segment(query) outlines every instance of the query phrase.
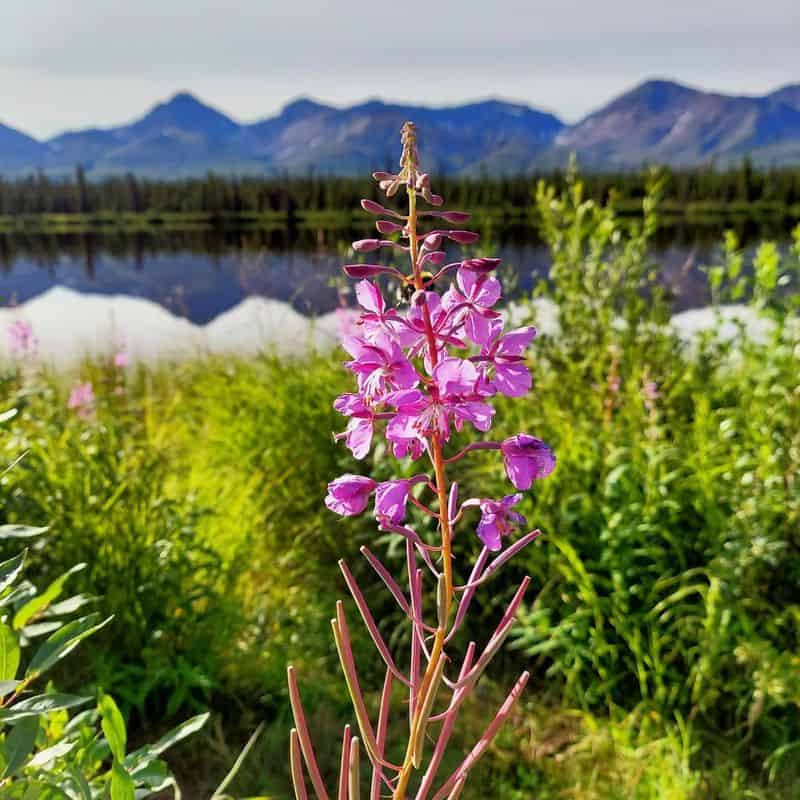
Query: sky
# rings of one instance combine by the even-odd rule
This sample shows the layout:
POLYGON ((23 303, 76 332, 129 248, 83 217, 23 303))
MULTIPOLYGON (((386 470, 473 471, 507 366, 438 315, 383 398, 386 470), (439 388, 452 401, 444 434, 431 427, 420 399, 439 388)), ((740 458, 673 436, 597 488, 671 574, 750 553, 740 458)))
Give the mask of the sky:
POLYGON ((0 0, 0 121, 42 139, 67 129, 125 123, 179 90, 188 90, 241 122, 268 117, 297 96, 309 96, 338 106, 373 98, 432 105, 449 105, 490 96, 519 101, 554 112, 571 123, 647 77, 669 77, 697 87, 738 94, 759 94, 800 79, 800 1, 792 0, 511 0, 233 0, 0 0))

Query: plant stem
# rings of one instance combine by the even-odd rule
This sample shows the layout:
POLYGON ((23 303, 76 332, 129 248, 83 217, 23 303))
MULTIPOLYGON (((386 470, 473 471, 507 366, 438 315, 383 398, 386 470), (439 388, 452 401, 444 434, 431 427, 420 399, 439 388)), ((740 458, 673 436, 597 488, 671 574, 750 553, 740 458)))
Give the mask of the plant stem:
MULTIPOLYGON (((426 696, 440 659, 445 657, 443 651, 446 632, 452 612, 453 586, 451 539, 451 528, 448 510, 448 489, 442 445, 439 434, 434 431, 431 437, 431 459, 434 469, 436 494, 438 498, 443 570, 445 581, 444 604, 444 625, 440 625, 436 631, 430 659, 418 691, 417 700, 426 696)), ((410 728, 408 744, 396 787, 393 794, 393 800, 405 800, 409 781, 414 768, 414 752, 417 739, 425 727, 423 718, 423 704, 418 702, 410 728)), ((425 288, 419 262, 419 240, 417 229, 416 191, 413 186, 407 186, 409 206, 408 227, 409 250, 414 287, 418 290, 425 288)), ((438 358, 435 334, 427 302, 423 299, 422 310, 431 368, 436 365, 438 358)))

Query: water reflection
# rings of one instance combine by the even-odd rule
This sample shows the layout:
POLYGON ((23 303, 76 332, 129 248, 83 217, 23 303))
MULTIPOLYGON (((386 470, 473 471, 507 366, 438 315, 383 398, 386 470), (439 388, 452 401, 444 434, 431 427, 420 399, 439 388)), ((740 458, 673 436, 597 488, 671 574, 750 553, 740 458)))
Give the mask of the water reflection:
MULTIPOLYGON (((268 230, 211 228, 124 233, 36 234, 21 232, 0 234, 0 294, 6 304, 23 303, 58 285, 82 293, 117 294, 151 300, 173 313, 200 325, 208 322, 252 295, 283 301, 305 316, 324 314, 338 307, 341 298, 336 286, 342 261, 349 259, 348 242, 368 234, 368 227, 331 229, 294 227, 268 230)), ((714 261, 725 228, 734 228, 745 245, 767 238, 786 241, 791 227, 788 220, 739 218, 698 224, 666 222, 654 240, 653 257, 659 266, 660 279, 674 292, 676 310, 706 305, 708 298, 705 277, 699 267, 714 261)), ((532 226, 519 224, 499 225, 483 225, 483 249, 498 253, 513 272, 514 293, 528 292, 549 269, 549 254, 532 226)))

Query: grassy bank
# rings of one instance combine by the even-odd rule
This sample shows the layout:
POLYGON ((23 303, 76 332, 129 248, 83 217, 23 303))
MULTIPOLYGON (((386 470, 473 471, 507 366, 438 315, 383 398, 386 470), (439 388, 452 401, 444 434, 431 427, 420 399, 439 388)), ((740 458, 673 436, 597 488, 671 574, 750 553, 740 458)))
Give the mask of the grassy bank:
MULTIPOLYGON (((51 234, 83 234, 197 231, 220 229, 274 231, 293 227, 330 230, 357 230, 369 226, 362 214, 330 210, 310 210, 295 209, 287 211, 168 211, 116 212, 112 211, 0 215, 0 233, 51 234)), ((662 224, 691 224, 710 225, 735 224, 740 221, 776 223, 797 221, 800 217, 800 206, 765 200, 752 202, 674 201, 661 203, 662 224)), ((535 208, 510 205, 471 209, 477 225, 496 224, 538 227, 542 219, 535 208)), ((616 207, 619 214, 632 217, 641 217, 642 208, 641 199, 617 201, 616 207)))
MULTIPOLYGON (((540 189, 541 227, 555 258, 551 284, 542 289, 560 304, 563 335, 534 346, 535 392, 528 401, 498 404, 499 436, 521 430, 543 437, 559 455, 556 472, 525 497, 523 513, 545 533, 485 599, 465 635, 481 641, 522 570, 533 576, 534 593, 515 631, 512 649, 482 684, 461 745, 477 734, 486 709, 523 664, 535 675, 525 702, 469 785, 469 797, 531 798, 789 798, 797 796, 800 743, 800 356, 795 298, 781 284, 796 279, 800 249, 782 259, 768 244, 746 265, 730 239, 724 260, 709 272, 717 299, 745 297, 774 323, 769 342, 721 341, 709 333, 687 348, 659 324, 669 313, 652 282, 647 246, 657 220, 648 200, 641 223, 632 226, 607 208, 583 201, 577 182, 561 197, 540 189)), ((211 707, 215 720, 204 735, 172 756, 188 797, 202 797, 219 782, 249 733, 264 719, 268 726, 229 790, 237 796, 287 797, 285 663, 291 659, 303 676, 316 730, 334 740, 348 710, 330 641, 328 620, 336 598, 343 594, 335 561, 342 556, 359 571, 358 547, 368 541, 390 560, 401 557, 390 539, 378 539, 368 520, 342 522, 322 506, 326 483, 341 472, 359 470, 388 477, 391 466, 378 450, 369 465, 359 467, 330 436, 343 426, 330 401, 349 384, 336 355, 282 361, 267 354, 252 360, 212 360, 128 369, 88 362, 74 375, 49 374, 32 359, 7 369, 2 378, 5 405, 19 412, 3 424, 3 458, 22 462, 2 476, 0 521, 51 525, 47 557, 34 551, 28 569, 50 579, 81 560, 90 566, 70 583, 116 618, 59 678, 66 687, 101 686, 115 694, 141 736, 151 737, 183 714, 211 707), (68 391, 77 380, 92 382, 96 400, 90 413, 81 417, 67 407, 68 391)), ((499 465, 486 458, 452 473, 462 486, 493 496, 506 486, 499 465)), ((374 590, 373 610, 394 646, 395 617, 366 571, 361 584, 374 590)), ((462 574, 478 547, 477 540, 458 543, 462 574)), ((364 661, 363 674, 374 690, 382 677, 364 661)))

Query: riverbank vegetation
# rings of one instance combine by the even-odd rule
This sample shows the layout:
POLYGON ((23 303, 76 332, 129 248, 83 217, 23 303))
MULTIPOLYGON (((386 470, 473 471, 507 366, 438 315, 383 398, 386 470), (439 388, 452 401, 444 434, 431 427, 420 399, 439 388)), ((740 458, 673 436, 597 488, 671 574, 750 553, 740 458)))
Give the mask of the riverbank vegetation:
MULTIPOLYGON (((101 227, 114 225, 125 227, 194 224, 286 224, 287 220, 318 225, 326 223, 347 224, 364 218, 342 210, 356 208, 361 197, 377 198, 375 186, 369 180, 313 174, 305 177, 234 177, 210 174, 203 178, 159 180, 128 175, 90 181, 79 167, 71 178, 53 178, 43 173, 15 179, 0 179, 0 231, 18 226, 53 228, 72 225, 101 227)), ((800 168, 786 168, 758 171, 746 160, 740 166, 726 169, 711 167, 688 170, 663 169, 661 217, 745 216, 749 218, 800 217, 800 168)), ((470 209, 477 217, 515 219, 523 223, 538 215, 534 187, 541 178, 560 191, 567 187, 569 172, 557 171, 546 175, 467 178, 438 178, 436 182, 455 205, 470 209)), ((619 213, 639 215, 649 182, 650 170, 588 174, 583 179, 585 196, 603 203, 612 195, 619 213)))
MULTIPOLYGON (((800 231, 785 255, 767 241, 747 260, 731 235, 707 271, 716 302, 746 302, 768 321, 768 335, 753 340, 741 328, 724 337, 713 325, 687 345, 665 324, 670 312, 657 287, 648 245, 656 230, 659 184, 649 184, 637 220, 619 215, 572 175, 557 189, 540 184, 533 201, 554 260, 550 280, 537 291, 559 304, 561 334, 537 339, 531 364, 537 387, 532 399, 499 405, 500 435, 535 430, 558 454, 556 472, 526 495, 520 510, 544 532, 478 607, 466 635, 481 642, 522 572, 532 575, 531 599, 513 632, 513 646, 482 684, 464 736, 472 738, 503 679, 525 667, 533 674, 525 700, 468 786, 469 797, 688 800, 796 797, 800 776, 800 338, 797 285, 800 274, 800 231)), ((369 521, 338 522, 322 505, 328 480, 357 466, 330 437, 342 424, 329 399, 347 388, 339 354, 310 354, 302 358, 206 359, 173 366, 88 362, 71 376, 53 372, 28 353, 3 370, 4 407, 18 412, 2 422, 2 462, 20 461, 0 478, 0 523, 51 526, 47 549, 30 553, 27 571, 42 586, 80 561, 89 565, 70 579, 72 590, 92 597, 101 615, 115 615, 53 678, 62 690, 110 692, 129 719, 130 737, 150 740, 192 713, 213 712, 207 728, 167 755, 188 797, 206 797, 228 771, 246 739, 264 721, 265 727, 226 790, 232 797, 288 798, 286 661, 315 678, 306 694, 318 735, 335 737, 348 709, 330 639, 329 617, 343 591, 336 560, 357 564, 359 546, 368 543, 391 559, 403 557, 389 538, 377 538, 369 521), (70 397, 77 383, 91 391, 70 397)), ((502 468, 487 458, 453 470, 456 481, 503 494, 502 468)), ((396 646, 397 618, 376 592, 373 609, 388 642, 396 646)), ((366 641, 353 643, 365 683, 378 690, 381 677, 366 659, 366 641)), ((389 463, 378 448, 365 470, 388 478, 389 463)))

